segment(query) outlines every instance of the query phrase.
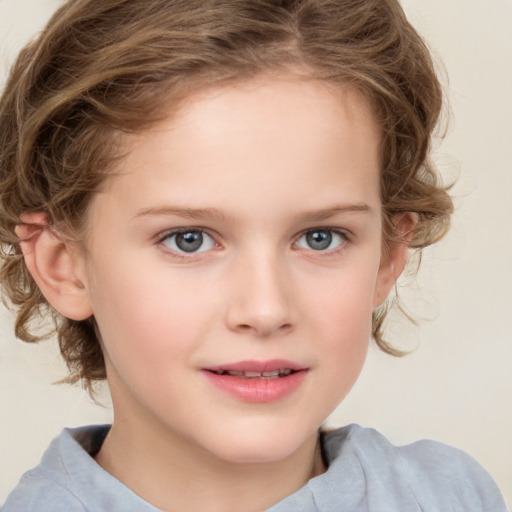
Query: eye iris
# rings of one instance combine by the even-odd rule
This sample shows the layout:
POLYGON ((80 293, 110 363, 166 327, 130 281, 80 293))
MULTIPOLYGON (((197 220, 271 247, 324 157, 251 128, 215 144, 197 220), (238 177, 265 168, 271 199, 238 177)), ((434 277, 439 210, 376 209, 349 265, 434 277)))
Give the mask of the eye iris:
POLYGON ((315 250, 323 250, 329 247, 332 241, 332 233, 328 231, 311 231, 313 232, 308 232, 306 236, 307 242, 310 247, 315 250))
POLYGON ((203 236, 201 232, 187 232, 176 234, 176 246, 181 250, 185 252, 193 252, 198 250, 202 246, 203 242, 203 236))

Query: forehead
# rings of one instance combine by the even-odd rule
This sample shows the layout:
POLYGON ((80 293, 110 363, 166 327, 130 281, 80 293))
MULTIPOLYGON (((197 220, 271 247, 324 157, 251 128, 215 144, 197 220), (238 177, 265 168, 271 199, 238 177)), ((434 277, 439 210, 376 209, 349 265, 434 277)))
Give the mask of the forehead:
MULTIPOLYGON (((127 137, 124 142, 126 156, 118 165, 104 192, 116 195, 131 208, 144 208, 150 197, 152 202, 181 201, 184 206, 210 207, 211 197, 230 206, 245 206, 262 194, 286 206, 288 196, 314 202, 330 199, 334 202, 358 200, 353 194, 378 202, 379 145, 380 141, 379 127, 369 102, 358 92, 309 79, 284 76, 277 78, 262 78, 233 85, 217 87, 191 95, 163 122, 140 134, 127 137)), ((313 210, 318 204, 310 204, 313 210)))

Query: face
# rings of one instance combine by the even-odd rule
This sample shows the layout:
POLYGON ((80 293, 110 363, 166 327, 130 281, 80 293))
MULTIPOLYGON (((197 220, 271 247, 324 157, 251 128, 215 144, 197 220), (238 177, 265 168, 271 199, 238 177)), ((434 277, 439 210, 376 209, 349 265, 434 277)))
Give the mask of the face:
POLYGON ((320 83, 291 78, 273 79, 208 91, 190 98, 176 115, 152 130, 128 141, 130 152, 90 205, 89 230, 83 280, 102 337, 116 418, 131 418, 142 432, 157 432, 223 460, 237 462, 274 461, 289 456, 314 437, 319 426, 350 390, 362 368, 370 335, 372 310, 384 299, 391 285, 387 263, 381 261, 381 204, 379 194, 379 131, 369 106, 356 92, 330 89, 320 83))

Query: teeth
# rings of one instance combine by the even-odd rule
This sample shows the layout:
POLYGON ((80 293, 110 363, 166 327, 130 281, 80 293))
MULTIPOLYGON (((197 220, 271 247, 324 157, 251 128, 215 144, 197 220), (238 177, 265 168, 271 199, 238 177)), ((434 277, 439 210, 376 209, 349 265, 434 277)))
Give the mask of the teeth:
POLYGON ((218 375, 228 375, 241 378, 261 378, 274 379, 290 375, 293 371, 290 369, 278 369, 278 370, 262 372, 249 371, 227 370, 215 370, 214 373, 218 375))
POLYGON ((245 371, 244 373, 243 371, 243 376, 249 378, 261 377, 263 373, 250 371, 245 371))
POLYGON ((279 377, 280 374, 280 370, 277 370, 273 371, 264 372, 261 374, 265 377, 279 377))
POLYGON ((225 373, 229 375, 240 377, 242 377, 244 376, 244 372, 242 371, 227 371, 223 373, 225 373))

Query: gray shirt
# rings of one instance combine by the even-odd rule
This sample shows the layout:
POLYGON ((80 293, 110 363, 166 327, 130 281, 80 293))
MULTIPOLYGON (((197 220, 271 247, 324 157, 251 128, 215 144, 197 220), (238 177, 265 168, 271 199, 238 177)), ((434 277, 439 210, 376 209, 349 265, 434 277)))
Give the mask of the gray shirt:
MULTIPOLYGON (((350 425, 325 434, 323 448, 328 461, 328 469, 324 474, 312 479, 302 488, 270 508, 269 512, 506 512, 504 501, 493 480, 478 463, 463 452, 433 441, 421 441, 397 448, 375 430, 350 425)), ((110 426, 90 426, 76 429, 66 429, 51 443, 39 466, 27 472, 5 503, 4 512, 159 512, 156 508, 143 500, 99 466, 90 455, 98 452, 110 426)))

